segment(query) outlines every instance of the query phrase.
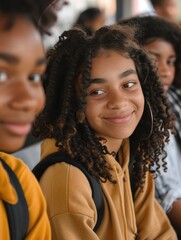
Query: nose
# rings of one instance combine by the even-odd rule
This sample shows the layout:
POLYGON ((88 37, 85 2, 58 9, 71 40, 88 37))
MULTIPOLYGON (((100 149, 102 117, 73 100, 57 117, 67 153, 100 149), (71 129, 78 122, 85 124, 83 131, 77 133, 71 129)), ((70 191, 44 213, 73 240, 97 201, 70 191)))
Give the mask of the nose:
POLYGON ((30 111, 35 113, 36 115, 42 109, 44 101, 44 95, 43 90, 41 86, 32 86, 32 83, 27 81, 18 81, 18 83, 14 84, 14 88, 11 90, 13 91, 12 94, 13 97, 11 103, 11 107, 14 109, 22 111, 30 111))
POLYGON ((167 78, 171 76, 171 70, 166 62, 160 62, 158 66, 159 77, 163 78, 167 78))
POLYGON ((110 93, 109 94, 108 98, 109 97, 108 103, 107 105, 109 109, 119 109, 125 107, 127 104, 127 99, 124 93, 119 90, 121 89, 116 89, 118 90, 115 90, 110 93))

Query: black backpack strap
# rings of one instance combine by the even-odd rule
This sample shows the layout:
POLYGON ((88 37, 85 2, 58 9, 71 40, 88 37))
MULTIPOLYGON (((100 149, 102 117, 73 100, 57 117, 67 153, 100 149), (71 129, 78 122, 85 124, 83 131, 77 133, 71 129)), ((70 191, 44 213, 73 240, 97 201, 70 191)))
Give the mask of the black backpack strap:
POLYGON ((32 171, 39 181, 44 172, 48 167, 57 163, 65 162, 74 166, 78 168, 84 173, 88 180, 92 190, 92 197, 95 203, 97 211, 97 214, 98 216, 96 224, 93 230, 96 231, 98 228, 101 222, 104 212, 104 202, 102 190, 100 184, 87 170, 82 164, 75 160, 69 157, 66 153, 62 152, 57 152, 50 155, 38 163, 32 171))
POLYGON ((10 238, 12 240, 22 240, 25 238, 28 227, 29 221, 29 215, 27 203, 22 189, 18 179, 14 172, 12 170, 8 165, 3 159, 0 159, 1 162, 4 168, 7 172, 9 176, 11 184, 13 185, 16 191, 18 198, 18 202, 15 204, 11 204, 7 202, 4 201, 4 203, 6 211, 9 224, 10 238))

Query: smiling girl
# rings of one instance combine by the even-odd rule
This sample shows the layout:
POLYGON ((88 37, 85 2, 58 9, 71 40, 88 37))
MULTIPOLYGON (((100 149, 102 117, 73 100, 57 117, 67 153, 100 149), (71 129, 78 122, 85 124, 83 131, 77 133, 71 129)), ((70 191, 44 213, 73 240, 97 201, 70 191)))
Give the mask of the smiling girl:
POLYGON ((143 50, 132 41, 132 33, 130 29, 117 26, 111 26, 102 28, 96 32, 95 36, 87 37, 86 33, 78 29, 74 29, 64 32, 50 54, 44 85, 47 98, 47 103, 35 126, 35 134, 41 138, 47 138, 42 145, 42 159, 51 154, 58 151, 64 152, 84 166, 95 179, 100 183, 104 198, 104 216, 98 229, 95 233, 93 230, 97 220, 97 212, 92 196, 91 188, 84 174, 77 168, 64 162, 55 165, 48 168, 40 179, 40 184, 48 204, 48 213, 52 230, 52 239, 96 239, 113 240, 150 239, 176 239, 175 234, 165 214, 154 197, 154 182, 150 173, 157 173, 160 166, 158 162, 163 158, 163 167, 165 154, 163 149, 169 137, 169 130, 173 125, 168 111, 168 105, 161 86, 149 59, 143 50), (132 176, 136 193, 133 200, 130 183, 130 176, 132 176), (156 170, 152 171, 152 166, 156 166, 156 170))

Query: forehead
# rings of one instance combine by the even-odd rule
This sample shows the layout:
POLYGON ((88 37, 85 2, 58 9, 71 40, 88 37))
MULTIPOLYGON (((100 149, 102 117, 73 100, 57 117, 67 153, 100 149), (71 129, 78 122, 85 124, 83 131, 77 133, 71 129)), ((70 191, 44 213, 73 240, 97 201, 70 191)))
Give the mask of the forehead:
POLYGON ((177 0, 165 0, 165 2, 164 0, 162 4, 164 5, 171 6, 177 6, 177 0))
POLYGON ((0 16, 0 29, 1 31, 9 29, 15 24, 16 24, 19 20, 25 22, 23 21, 29 22, 33 25, 35 25, 35 21, 34 23, 33 21, 29 15, 25 13, 20 13, 16 12, 18 13, 1 13, 0 16))
POLYGON ((174 47, 172 43, 163 39, 157 38, 159 39, 155 39, 151 41, 146 44, 145 43, 145 47, 149 48, 153 48, 153 49, 162 51, 163 49, 166 53, 168 51, 173 53, 175 56, 176 54, 174 47))
POLYGON ((128 70, 126 69, 130 68, 135 69, 135 64, 133 60, 124 53, 121 53, 114 50, 110 50, 102 49, 92 60, 92 68, 91 73, 92 75, 97 74, 105 75, 109 73, 107 72, 111 72, 112 75, 114 71, 116 72, 128 70))
POLYGON ((14 54, 19 53, 23 53, 24 50, 24 54, 31 53, 32 50, 36 56, 36 51, 39 52, 41 51, 44 52, 43 47, 42 40, 41 36, 39 32, 32 22, 27 18, 22 16, 18 16, 14 18, 12 23, 9 27, 7 24, 10 18, 7 16, 3 17, 0 17, 0 51, 4 51, 13 53, 14 54))

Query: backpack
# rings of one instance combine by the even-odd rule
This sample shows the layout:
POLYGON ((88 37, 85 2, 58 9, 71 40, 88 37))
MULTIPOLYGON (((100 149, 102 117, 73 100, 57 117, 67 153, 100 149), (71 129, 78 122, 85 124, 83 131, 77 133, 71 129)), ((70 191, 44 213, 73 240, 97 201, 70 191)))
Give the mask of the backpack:
MULTIPOLYGON (((95 233, 100 224, 104 214, 104 203, 103 194, 99 181, 92 176, 88 171, 81 163, 76 161, 69 156, 64 152, 56 152, 46 157, 36 165, 32 171, 36 177, 38 181, 39 181, 44 172, 48 167, 53 165, 57 163, 65 162, 74 166, 78 168, 84 173, 88 180, 92 190, 92 197, 94 201, 96 207, 97 213, 97 221, 95 226, 93 230, 94 230, 95 233)), ((132 185, 131 183, 131 187, 132 189, 132 185)))
POLYGON ((5 201, 3 201, 6 211, 9 225, 10 237, 11 240, 22 240, 25 238, 28 227, 29 221, 29 215, 27 203, 20 183, 16 175, 8 165, 3 159, 0 159, 0 161, 8 174, 11 183, 15 189, 18 197, 18 202, 15 204, 11 204, 5 201))
POLYGON ((65 162, 74 166, 80 169, 84 174, 87 178, 91 187, 92 191, 92 197, 94 201, 96 207, 97 213, 97 221, 95 226, 93 230, 94 230, 95 233, 101 222, 104 212, 104 204, 103 195, 101 187, 99 183, 87 170, 82 164, 76 161, 66 154, 67 153, 61 152, 56 152, 48 156, 41 161, 36 165, 32 171, 36 177, 38 181, 39 181, 44 172, 48 167, 57 163, 65 162))

